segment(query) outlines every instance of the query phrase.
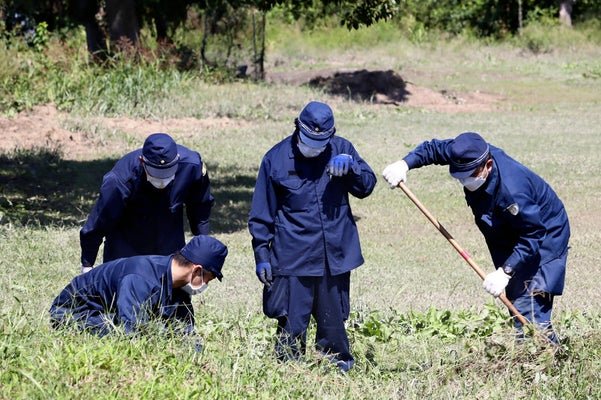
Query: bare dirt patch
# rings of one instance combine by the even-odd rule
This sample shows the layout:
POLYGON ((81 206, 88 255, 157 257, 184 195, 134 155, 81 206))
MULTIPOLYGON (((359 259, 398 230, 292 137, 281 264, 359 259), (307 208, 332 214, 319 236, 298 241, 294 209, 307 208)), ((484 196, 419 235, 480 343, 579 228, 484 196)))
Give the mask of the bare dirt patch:
POLYGON ((441 112, 472 112, 493 111, 498 107, 502 97, 494 94, 479 92, 470 92, 464 93, 445 90, 437 91, 425 87, 421 87, 403 79, 399 74, 391 70, 382 71, 322 69, 310 71, 299 71, 280 73, 272 73, 267 76, 268 81, 296 85, 304 84, 322 89, 327 93, 355 101, 379 104, 399 105, 423 108, 441 112))
POLYGON ((0 117, 0 152, 5 153, 20 149, 44 148, 60 150, 63 158, 67 160, 89 160, 97 157, 99 153, 112 154, 123 154, 124 142, 125 138, 121 137, 116 140, 104 140, 102 136, 118 132, 141 139, 134 147, 139 147, 146 136, 154 132, 167 132, 179 138, 191 137, 201 131, 209 129, 221 129, 231 127, 239 127, 243 122, 227 118, 208 118, 204 119, 188 118, 157 120, 127 118, 123 117, 115 118, 95 117, 86 119, 85 126, 72 123, 72 118, 68 114, 57 111, 53 105, 36 106, 30 111, 21 113, 14 117, 0 117), (97 133, 102 130, 102 134, 97 133))
MULTIPOLYGON (((127 137, 139 138, 139 143, 149 134, 155 132, 167 132, 179 138, 191 137, 204 130, 240 127, 243 121, 226 118, 186 118, 157 120, 128 118, 124 117, 112 118, 100 117, 86 118, 84 123, 56 110, 53 105, 37 106, 30 111, 22 113, 14 117, 0 117, 0 152, 9 152, 18 149, 26 149, 40 147, 60 150, 64 159, 79 160, 88 160, 97 157, 99 153, 110 154, 122 154, 124 148, 132 147, 131 141, 127 144, 127 137), (110 140, 105 140, 107 136, 111 136, 110 140)), ((416 107, 442 112, 473 112, 492 111, 498 108, 502 98, 498 95, 480 92, 461 93, 443 90, 437 91, 411 83, 392 70, 382 71, 371 71, 363 70, 347 71, 329 68, 309 71, 295 71, 283 73, 270 73, 267 78, 268 82, 282 83, 294 85, 307 85, 319 88, 330 94, 356 101, 374 104, 416 107)))
POLYGON ((45 106, 39 106, 28 112, 21 113, 14 117, 0 117, 0 151, 7 152, 18 149, 41 148, 62 148, 64 143, 69 145, 70 153, 76 156, 83 152, 89 144, 82 133, 73 133, 61 128, 59 121, 59 113, 54 106, 47 105, 45 106))
POLYGON ((200 119, 187 117, 178 119, 172 118, 161 120, 144 120, 121 117, 116 118, 99 118, 97 123, 101 123, 109 129, 119 130, 144 138, 149 134, 153 132, 165 132, 175 135, 180 138, 193 136, 197 132, 209 129, 223 129, 243 126, 245 121, 236 120, 229 118, 206 118, 200 119))

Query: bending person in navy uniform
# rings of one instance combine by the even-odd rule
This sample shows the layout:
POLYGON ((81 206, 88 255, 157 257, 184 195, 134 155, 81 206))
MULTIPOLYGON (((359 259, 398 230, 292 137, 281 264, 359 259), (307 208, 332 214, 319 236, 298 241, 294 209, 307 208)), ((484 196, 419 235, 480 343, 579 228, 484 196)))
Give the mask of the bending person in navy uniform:
POLYGON ((200 154, 176 143, 168 134, 157 133, 149 136, 145 141, 142 149, 138 149, 126 155, 117 162, 111 171, 104 176, 99 197, 80 233, 82 272, 86 272, 94 265, 99 248, 104 238, 103 262, 138 255, 168 255, 180 249, 185 244, 183 210, 185 205, 187 216, 192 233, 196 235, 209 233, 209 218, 214 199, 211 194, 209 177, 200 154))
MULTIPOLYGON (((474 215, 476 224, 485 238, 496 270, 485 277, 483 287, 496 298, 505 290, 507 297, 524 317, 544 330, 552 342, 559 343, 551 324, 551 315, 554 297, 563 293, 570 227, 567 214, 563 204, 551 187, 539 176, 509 156, 502 150, 487 143, 478 133, 466 132, 453 139, 431 141, 422 143, 401 160, 386 167, 382 174, 393 188, 406 179, 407 170, 432 164, 449 165, 450 174, 462 183, 467 203, 474 215)), ((519 336, 523 335, 520 322, 514 320, 519 336)))
POLYGON ((276 354, 280 360, 297 359, 306 351, 306 331, 312 314, 317 324, 316 347, 343 371, 350 369, 354 362, 344 324, 349 314, 349 295, 350 271, 363 264, 357 228, 351 212, 348 194, 365 199, 373 190, 377 180, 374 173, 348 140, 335 135, 334 117, 330 106, 319 102, 309 102, 295 121, 296 131, 268 151, 262 160, 254 192, 249 219, 249 225, 256 264, 256 274, 264 286, 263 309, 266 316, 278 319, 276 354))
POLYGON ((152 319, 159 320, 167 324, 177 322, 175 328, 183 329, 184 333, 192 333, 194 329, 194 312, 191 302, 191 295, 202 293, 207 287, 208 283, 215 278, 222 279, 222 267, 228 252, 226 246, 216 239, 208 236, 201 235, 195 237, 179 251, 169 256, 138 256, 123 258, 105 263, 84 274, 76 276, 61 292, 53 302, 50 309, 51 323, 55 328, 72 325, 102 336, 110 332, 113 326, 122 326, 126 333, 132 333, 152 319))

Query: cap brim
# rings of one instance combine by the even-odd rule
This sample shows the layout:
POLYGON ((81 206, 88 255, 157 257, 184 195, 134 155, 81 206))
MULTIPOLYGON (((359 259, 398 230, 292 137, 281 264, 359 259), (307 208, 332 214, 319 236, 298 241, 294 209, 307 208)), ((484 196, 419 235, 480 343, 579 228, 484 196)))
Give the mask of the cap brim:
POLYGON ((326 137, 324 134, 324 138, 319 140, 315 139, 312 138, 306 135, 302 128, 299 130, 300 134, 300 138, 301 142, 310 147, 315 148, 321 148, 327 145, 331 137, 331 135, 326 137))
POLYGON ((462 179, 466 178, 470 176, 476 171, 478 167, 468 170, 462 171, 458 170, 451 165, 450 164, 449 171, 450 175, 454 178, 457 179, 462 179))
POLYGON ((202 267, 209 272, 211 272, 215 278, 216 278, 220 281, 222 281, 223 275, 221 272, 213 270, 212 268, 208 267, 202 267))
POLYGON ((176 162, 176 164, 170 167, 166 168, 156 168, 151 166, 147 164, 145 164, 145 169, 148 174, 153 177, 159 179, 164 179, 169 178, 175 174, 178 168, 178 164, 176 162))

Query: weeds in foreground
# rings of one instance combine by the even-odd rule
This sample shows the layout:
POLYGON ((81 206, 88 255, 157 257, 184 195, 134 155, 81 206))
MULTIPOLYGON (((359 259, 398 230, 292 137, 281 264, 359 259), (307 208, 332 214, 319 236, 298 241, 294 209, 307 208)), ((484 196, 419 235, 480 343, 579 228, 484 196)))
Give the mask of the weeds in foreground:
MULTIPOLYGON (((69 396, 73 390, 82 395, 107 397, 156 397, 176 388, 176 397, 188 398, 195 395, 218 397, 288 396, 315 393, 328 397, 352 395, 364 398, 390 397, 391 391, 401 392, 410 397, 425 395, 440 397, 449 390, 468 397, 476 395, 485 387, 494 397, 513 387, 509 393, 523 393, 529 396, 567 393, 568 389, 582 394, 587 389, 578 385, 582 378, 562 389, 560 384, 580 373, 590 376, 599 372, 595 361, 601 344, 601 336, 591 328, 601 321, 599 316, 586 318, 589 324, 569 333, 570 340, 559 350, 533 340, 519 346, 514 343, 505 318, 491 307, 480 313, 470 311, 452 312, 431 309, 423 313, 411 312, 407 313, 355 312, 351 317, 349 331, 357 365, 348 375, 348 379, 310 350, 304 361, 282 364, 275 361, 272 352, 272 340, 275 328, 260 315, 205 315, 197 321, 198 332, 204 339, 204 349, 199 352, 192 339, 178 335, 165 335, 163 331, 147 329, 145 334, 130 336, 117 332, 101 339, 69 329, 56 331, 49 329, 44 317, 37 317, 24 307, 15 306, 11 312, 3 311, 0 315, 3 328, 0 332, 0 397, 37 397, 43 394, 55 398, 69 396), (457 379, 475 384, 457 388, 457 379)), ((316 333, 311 325, 309 338, 316 333)))

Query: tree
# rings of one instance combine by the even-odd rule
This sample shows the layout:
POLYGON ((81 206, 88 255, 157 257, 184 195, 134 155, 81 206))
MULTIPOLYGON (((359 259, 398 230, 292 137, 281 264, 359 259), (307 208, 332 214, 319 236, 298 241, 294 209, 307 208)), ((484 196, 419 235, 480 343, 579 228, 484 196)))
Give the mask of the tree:
POLYGON ((204 67, 236 69, 242 58, 250 59, 255 79, 262 79, 264 74, 265 50, 266 14, 277 6, 295 20, 303 19, 307 24, 327 18, 334 18, 349 29, 357 29, 400 15, 410 15, 416 23, 426 29, 435 29, 453 33, 460 33, 467 30, 481 36, 503 37, 520 31, 524 23, 556 13, 559 4, 559 16, 564 25, 571 26, 573 16, 599 17, 600 0, 527 0, 283 0, 0 0, 1 12, 7 28, 16 27, 31 33, 39 22, 46 21, 50 31, 79 24, 85 27, 88 51, 101 60, 111 51, 133 49, 135 54, 139 46, 140 29, 145 26, 153 27, 159 43, 170 43, 173 34, 187 19, 191 10, 197 14, 201 23, 196 25, 203 36, 200 47, 195 51, 204 67))
POLYGON ((561 0, 560 2, 559 19, 562 25, 569 27, 573 26, 572 25, 572 21, 571 16, 574 3, 574 0, 561 0))
POLYGON ((339 19, 341 24, 350 29, 358 29, 362 26, 368 26, 380 20, 392 17, 398 10, 396 1, 388 0, 362 0, 358 1, 342 0, 325 0, 319 1, 307 0, 207 0, 201 4, 204 13, 203 36, 200 54, 202 64, 209 67, 227 66, 235 49, 241 47, 240 43, 250 37, 252 52, 253 78, 262 80, 264 76, 266 13, 277 6, 285 9, 297 20, 307 15, 322 17, 336 15, 339 19), (219 52, 211 52, 212 42, 219 42, 215 37, 220 37, 219 52))

